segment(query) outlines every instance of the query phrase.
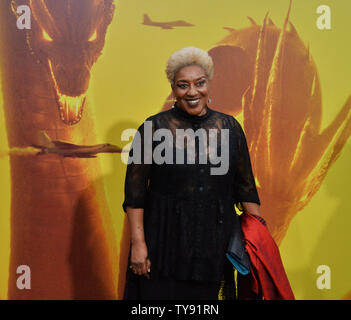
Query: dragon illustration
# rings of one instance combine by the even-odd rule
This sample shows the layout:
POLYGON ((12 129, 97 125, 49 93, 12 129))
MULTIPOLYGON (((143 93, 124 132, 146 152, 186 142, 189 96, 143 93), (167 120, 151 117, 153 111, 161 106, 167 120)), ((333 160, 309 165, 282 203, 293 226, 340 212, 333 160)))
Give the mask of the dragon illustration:
MULTIPOLYGON (((9 148, 15 152, 10 153, 11 181, 11 247, 8 299, 115 299, 122 295, 128 250, 128 228, 124 226, 120 251, 115 248, 115 239, 103 185, 98 158, 61 157, 55 152, 36 156, 37 150, 30 150, 23 156, 27 147, 40 145, 40 132, 46 132, 49 141, 63 141, 76 146, 96 145, 93 108, 89 101, 90 70, 102 52, 108 27, 112 20, 115 8, 112 0, 0 0, 0 39, 3 44, 0 48, 0 60, 5 121, 9 148), (31 271, 31 290, 19 290, 16 285, 17 267, 28 264, 31 271), (19 5, 28 5, 32 15, 31 29, 16 29, 17 9, 19 5)), ((350 97, 332 122, 321 133, 322 103, 318 71, 307 46, 303 42, 289 19, 291 1, 283 27, 279 29, 267 15, 260 26, 252 18, 250 27, 237 30, 225 27, 231 33, 208 50, 215 63, 215 72, 211 88, 211 97, 214 109, 237 116, 241 113, 261 202, 261 211, 275 240, 280 244, 294 216, 306 206, 320 187, 328 171, 340 154, 351 133, 350 97)), ((171 102, 166 100, 163 109, 171 108, 171 102)))
MULTIPOLYGON (((333 121, 321 132, 322 105, 320 84, 317 69, 308 48, 304 44, 289 18, 292 2, 290 1, 289 9, 282 29, 277 28, 267 14, 261 27, 250 16, 251 26, 238 30, 226 28, 230 33, 227 37, 217 43, 209 52, 214 61, 215 71, 211 87, 211 97, 214 109, 234 115, 243 112, 243 124, 249 147, 253 169, 257 182, 258 190, 261 201, 261 211, 276 242, 280 244, 293 217, 306 206, 318 190, 332 164, 336 161, 351 133, 350 96, 333 121)), ((170 94, 165 103, 163 109, 169 109, 173 103, 170 94)))
MULTIPOLYGON (((24 157, 12 152, 10 156, 11 176, 11 244, 8 299, 96 299, 115 299, 117 295, 116 277, 118 257, 114 243, 114 235, 104 191, 98 160, 73 157, 62 157, 55 154, 46 154, 38 157, 31 153, 24 157), (31 290, 19 290, 16 285, 17 276, 16 271, 19 265, 29 265, 31 272, 31 290)), ((44 131, 51 140, 61 140, 80 145, 95 145, 94 116, 87 95, 92 65, 96 62, 104 46, 106 32, 114 13, 113 0, 17 0, 13 1, 0 1, 0 39, 3 44, 0 50, 5 121, 9 148, 25 148, 39 143, 40 132, 44 131), (16 28, 17 8, 20 4, 30 7, 32 19, 31 29, 21 30, 16 28)))

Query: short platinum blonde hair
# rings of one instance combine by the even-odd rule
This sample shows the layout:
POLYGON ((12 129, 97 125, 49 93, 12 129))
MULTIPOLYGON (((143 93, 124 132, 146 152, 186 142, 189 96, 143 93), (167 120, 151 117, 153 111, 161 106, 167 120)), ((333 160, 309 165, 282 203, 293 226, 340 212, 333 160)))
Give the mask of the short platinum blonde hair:
POLYGON ((166 68, 166 74, 168 79, 172 86, 174 85, 175 76, 178 71, 185 66, 196 65, 200 66, 204 70, 206 75, 209 80, 211 80, 213 76, 213 61, 207 52, 201 49, 194 47, 185 47, 173 53, 168 60, 166 68))

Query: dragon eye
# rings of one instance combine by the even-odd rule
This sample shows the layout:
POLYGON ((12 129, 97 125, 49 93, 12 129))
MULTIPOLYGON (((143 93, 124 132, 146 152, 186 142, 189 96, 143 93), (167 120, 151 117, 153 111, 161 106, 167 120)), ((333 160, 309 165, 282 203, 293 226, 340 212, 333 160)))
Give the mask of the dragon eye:
POLYGON ((43 29, 42 30, 42 34, 44 39, 49 42, 52 42, 53 40, 47 32, 43 29))
POLYGON ((88 41, 91 42, 96 40, 97 36, 97 31, 95 30, 94 32, 90 37, 88 41))

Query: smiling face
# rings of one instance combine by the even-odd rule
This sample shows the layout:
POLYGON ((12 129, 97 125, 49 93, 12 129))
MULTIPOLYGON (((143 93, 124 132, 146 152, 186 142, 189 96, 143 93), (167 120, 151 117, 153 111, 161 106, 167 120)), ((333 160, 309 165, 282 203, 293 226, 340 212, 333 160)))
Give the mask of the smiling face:
POLYGON ((182 68, 176 73, 173 86, 172 87, 173 93, 177 101, 177 105, 182 109, 192 115, 196 115, 200 116, 205 114, 208 100, 209 96, 209 82, 204 70, 200 66, 196 65, 192 65, 190 66, 186 66, 182 68))

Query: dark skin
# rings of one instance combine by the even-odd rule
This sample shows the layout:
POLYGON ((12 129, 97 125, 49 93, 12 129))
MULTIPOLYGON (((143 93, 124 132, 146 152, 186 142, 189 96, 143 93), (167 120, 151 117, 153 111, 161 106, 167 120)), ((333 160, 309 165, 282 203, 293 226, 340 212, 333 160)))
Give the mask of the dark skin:
POLYGON ((209 81, 203 69, 196 65, 192 65, 181 68, 175 75, 174 83, 172 86, 172 91, 177 101, 177 105, 182 109, 188 113, 192 115, 203 116, 207 111, 207 103, 209 99, 209 81))
MULTIPOLYGON (((173 94, 177 101, 177 105, 189 114, 201 116, 207 112, 207 103, 209 99, 209 81, 204 70, 200 66, 194 65, 190 65, 182 68, 176 73, 172 90, 173 94)), ((126 207, 131 233, 131 263, 130 267, 135 274, 140 275, 145 275, 148 279, 151 266, 151 262, 148 256, 148 250, 145 241, 143 219, 144 209, 127 207, 126 207)), ((258 204, 249 202, 242 202, 242 205, 246 213, 254 214, 260 216, 260 209, 258 204)))

